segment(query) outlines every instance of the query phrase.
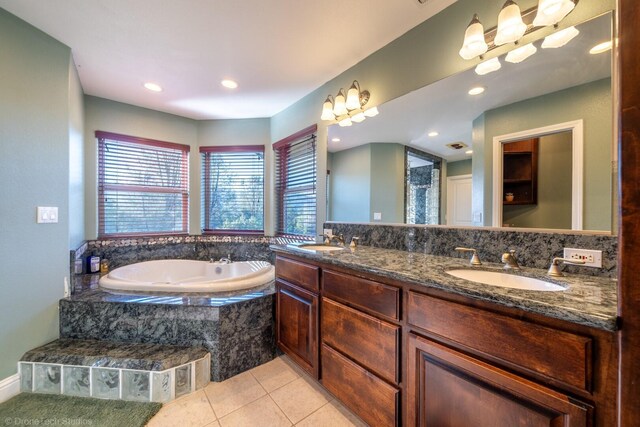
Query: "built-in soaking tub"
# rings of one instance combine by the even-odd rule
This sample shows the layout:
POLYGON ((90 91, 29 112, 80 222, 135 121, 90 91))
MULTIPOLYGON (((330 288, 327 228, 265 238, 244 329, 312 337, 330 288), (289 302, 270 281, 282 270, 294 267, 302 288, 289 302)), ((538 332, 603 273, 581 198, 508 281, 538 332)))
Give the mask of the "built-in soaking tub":
POLYGON ((167 292, 178 293, 212 293, 248 289, 266 284, 274 280, 275 274, 275 269, 270 263, 263 261, 246 261, 229 263, 186 260, 158 260, 138 263, 117 268, 101 278, 98 284, 104 289, 116 291, 167 292))

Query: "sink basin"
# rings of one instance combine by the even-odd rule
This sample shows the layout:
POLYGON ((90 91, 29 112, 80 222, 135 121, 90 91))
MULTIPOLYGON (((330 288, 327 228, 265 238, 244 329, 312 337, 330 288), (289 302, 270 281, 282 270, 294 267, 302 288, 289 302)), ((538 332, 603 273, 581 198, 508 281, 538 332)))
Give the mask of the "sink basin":
POLYGON ((446 272, 455 277, 475 282, 494 286, 535 291, 563 291, 567 288, 556 284, 533 278, 499 272, 486 271, 482 270, 457 269, 459 270, 450 270, 446 272))
POLYGON ((322 244, 297 244, 295 245, 291 244, 287 246, 294 248, 303 250, 320 251, 329 252, 336 251, 340 251, 345 249, 344 247, 324 245, 322 244))

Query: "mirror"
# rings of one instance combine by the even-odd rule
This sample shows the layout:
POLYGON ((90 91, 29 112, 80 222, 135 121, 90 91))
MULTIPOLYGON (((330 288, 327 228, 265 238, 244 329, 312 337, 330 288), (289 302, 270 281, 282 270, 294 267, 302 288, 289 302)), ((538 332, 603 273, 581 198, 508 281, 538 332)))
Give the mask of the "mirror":
POLYGON ((500 70, 480 77, 472 68, 378 106, 380 114, 349 127, 330 126, 328 132, 327 217, 330 221, 434 224, 612 231, 613 215, 614 146, 613 141, 612 58, 611 49, 595 55, 588 52, 595 46, 612 38, 612 15, 606 14, 576 26, 580 33, 563 47, 552 49, 541 49, 542 39, 534 42, 538 52, 520 63, 508 63, 502 55, 500 70), (528 154, 514 147, 523 140, 536 140, 528 154), (467 93, 478 86, 485 90, 476 96, 467 93))

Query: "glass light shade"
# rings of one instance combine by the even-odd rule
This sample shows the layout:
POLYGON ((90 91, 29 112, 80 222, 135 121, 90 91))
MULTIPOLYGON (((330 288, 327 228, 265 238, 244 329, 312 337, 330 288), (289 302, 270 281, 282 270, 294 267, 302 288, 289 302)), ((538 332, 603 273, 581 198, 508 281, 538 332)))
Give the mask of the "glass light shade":
POLYGON ((589 53, 592 54, 598 54, 603 53, 611 49, 612 47, 612 41, 608 41, 599 44, 590 49, 589 53))
POLYGON ((498 70, 501 68, 501 64, 498 58, 493 58, 483 62, 478 65, 475 69, 476 74, 481 75, 485 75, 498 70))
POLYGON ((357 86, 355 81, 354 81, 347 93, 346 101, 345 105, 348 110, 353 110, 361 107, 360 102, 360 92, 357 86))
POLYGON ((366 110, 365 110, 363 114, 367 117, 374 117, 378 115, 379 113, 377 107, 373 107, 366 110))
POLYGON ((498 46, 509 43, 515 42, 523 36, 527 29, 527 25, 523 22, 519 6, 511 0, 508 0, 504 5, 498 17, 498 22, 497 33, 494 42, 496 46, 498 46))
POLYGON ((505 59, 507 62, 514 63, 519 63, 525 60, 537 52, 537 48, 531 43, 528 44, 508 52, 505 59))
POLYGON ((329 97, 328 96, 323 105, 322 115, 321 116, 321 120, 327 120, 331 121, 335 119, 335 116, 333 112, 333 105, 329 97))
POLYGON ((477 16, 475 14, 472 20, 466 30, 462 48, 460 49, 459 53, 462 58, 466 60, 472 59, 487 52, 488 46, 484 37, 484 29, 477 16))
POLYGON ((348 117, 343 119, 338 122, 339 126, 343 127, 347 127, 352 125, 352 123, 351 118, 348 117))
POLYGON ((536 16, 533 22, 533 26, 547 26, 554 25, 559 22, 575 8, 575 4, 573 0, 539 0, 538 8, 536 16))
POLYGON ((570 42, 574 38, 579 34, 579 30, 574 27, 570 27, 552 34, 546 37, 543 42, 541 46, 543 48, 558 48, 563 46, 570 42))
POLYGON ((363 112, 360 112, 351 117, 351 120, 354 122, 359 123, 365 120, 366 118, 366 117, 363 112))
POLYGON ((348 111, 346 107, 346 102, 344 92, 343 88, 342 90, 341 88, 338 94, 335 98, 334 103, 333 112, 336 117, 344 115, 348 113, 348 111))

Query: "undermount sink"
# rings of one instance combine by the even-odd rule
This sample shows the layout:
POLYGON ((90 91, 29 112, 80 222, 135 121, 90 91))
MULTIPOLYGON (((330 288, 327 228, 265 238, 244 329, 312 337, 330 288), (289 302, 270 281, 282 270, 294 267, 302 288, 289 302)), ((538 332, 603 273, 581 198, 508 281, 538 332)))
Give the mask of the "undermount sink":
POLYGON ((297 244, 295 245, 291 244, 287 246, 294 248, 305 250, 318 251, 322 251, 327 252, 344 250, 344 247, 324 245, 322 244, 297 244))
POLYGON ((459 278, 488 285, 501 287, 537 291, 563 291, 567 288, 556 284, 533 278, 499 272, 486 271, 482 270, 459 269, 446 271, 450 275, 459 278))

